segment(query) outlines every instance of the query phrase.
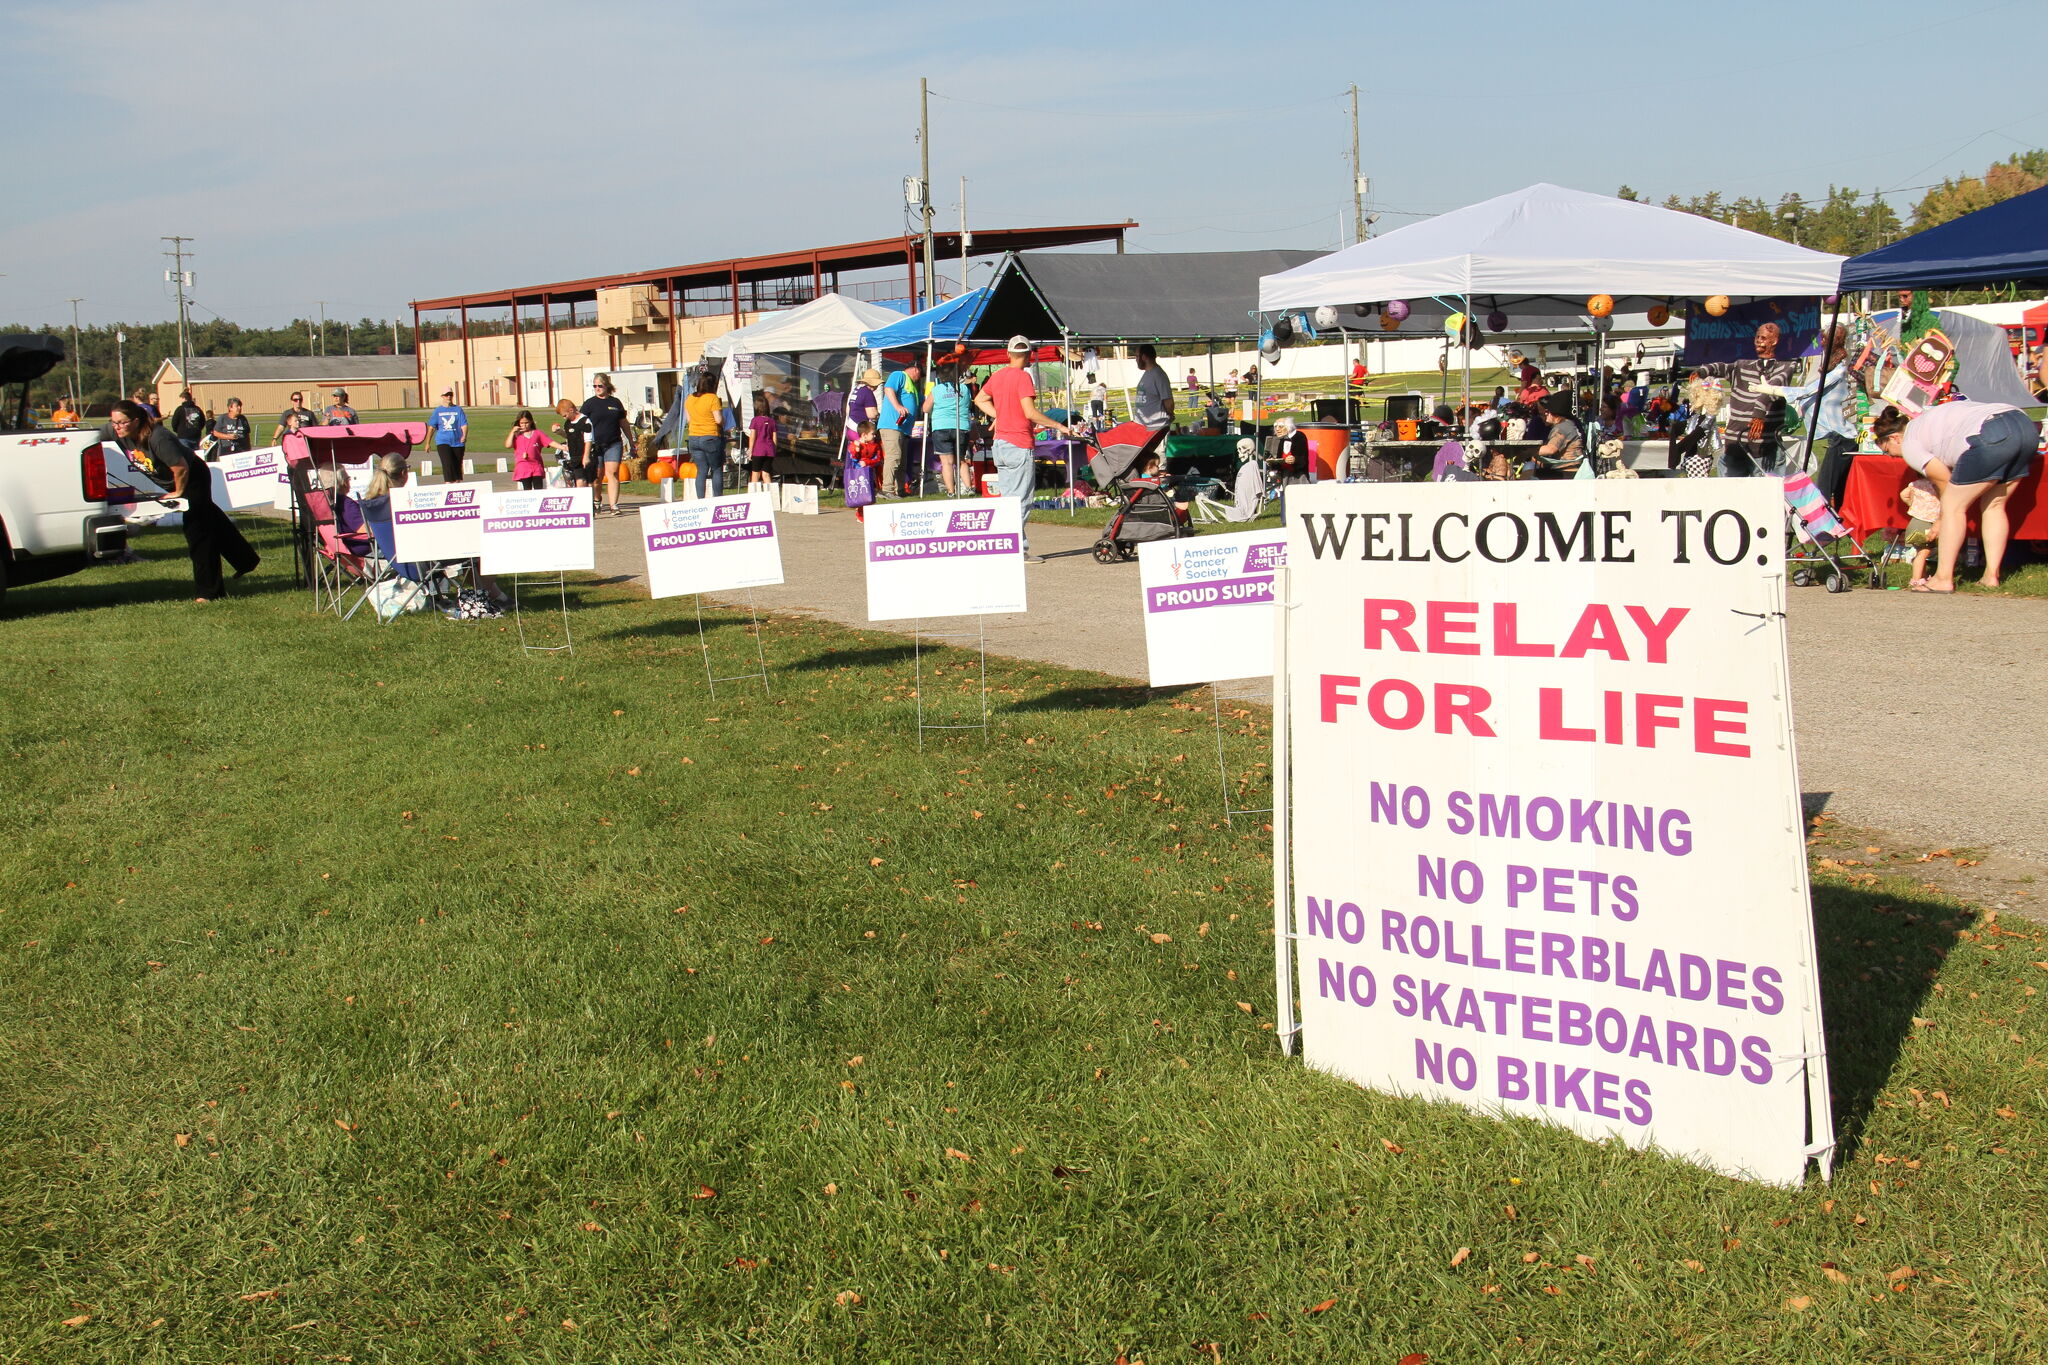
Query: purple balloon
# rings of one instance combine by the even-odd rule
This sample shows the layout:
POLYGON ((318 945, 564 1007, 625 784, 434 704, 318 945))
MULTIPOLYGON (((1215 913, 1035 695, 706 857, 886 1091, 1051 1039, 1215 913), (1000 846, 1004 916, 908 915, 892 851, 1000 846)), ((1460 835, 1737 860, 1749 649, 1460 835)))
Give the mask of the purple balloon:
POLYGON ((1389 302, 1386 306, 1386 313, 1397 321, 1407 320, 1411 312, 1410 306, 1406 301, 1397 299, 1389 302))
POLYGON ((1506 330, 1508 323, 1508 316, 1503 312, 1496 309, 1488 314, 1486 321, 1487 329, 1493 332, 1500 332, 1506 330))

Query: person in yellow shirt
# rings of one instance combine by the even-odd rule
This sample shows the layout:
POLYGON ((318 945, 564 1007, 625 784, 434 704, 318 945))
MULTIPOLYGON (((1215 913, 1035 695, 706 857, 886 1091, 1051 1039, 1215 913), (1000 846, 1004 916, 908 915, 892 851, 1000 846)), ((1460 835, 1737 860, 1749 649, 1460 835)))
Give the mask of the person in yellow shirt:
POLYGON ((687 445, 691 461, 696 465, 695 490, 697 498, 704 498, 708 478, 714 497, 723 495, 725 454, 723 431, 727 421, 727 408, 717 393, 718 381, 716 374, 706 372, 699 378, 695 391, 685 402, 687 445))

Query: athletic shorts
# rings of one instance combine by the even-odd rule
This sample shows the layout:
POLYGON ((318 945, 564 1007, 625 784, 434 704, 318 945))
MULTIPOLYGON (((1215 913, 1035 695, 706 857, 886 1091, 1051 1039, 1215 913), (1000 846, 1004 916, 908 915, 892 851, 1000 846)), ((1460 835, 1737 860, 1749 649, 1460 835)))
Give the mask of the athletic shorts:
POLYGON ((934 453, 944 456, 960 457, 966 455, 969 433, 965 431, 952 429, 931 430, 929 437, 930 448, 934 453))
POLYGON ((2037 426, 2018 410, 2006 410, 1992 415, 1975 434, 1966 439, 1964 452, 1951 468, 1951 483, 1958 485, 1976 485, 2017 481, 2026 477, 2037 449, 2040 434, 2037 426))
POLYGON ((615 441, 598 451, 592 463, 600 463, 606 466, 616 465, 623 462, 625 458, 625 447, 623 441, 615 441))

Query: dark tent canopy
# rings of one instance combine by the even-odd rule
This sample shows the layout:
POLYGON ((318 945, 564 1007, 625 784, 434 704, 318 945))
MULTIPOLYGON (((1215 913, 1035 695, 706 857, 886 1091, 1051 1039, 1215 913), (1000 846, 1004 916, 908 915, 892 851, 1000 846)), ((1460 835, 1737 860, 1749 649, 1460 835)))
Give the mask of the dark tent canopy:
POLYGON ((2048 282, 2048 187, 2011 198, 1844 262, 1840 284, 1844 290, 1888 288, 1941 287, 2048 282))
POLYGON ((998 338, 1020 334, 1039 341, 1058 338, 1110 342, 1188 342, 1251 338, 1259 334, 1256 312, 1260 277, 1293 268, 1323 254, 1314 251, 1266 250, 1245 252, 1092 254, 1017 252, 1005 258, 988 288, 988 301, 973 331, 977 337, 998 338))

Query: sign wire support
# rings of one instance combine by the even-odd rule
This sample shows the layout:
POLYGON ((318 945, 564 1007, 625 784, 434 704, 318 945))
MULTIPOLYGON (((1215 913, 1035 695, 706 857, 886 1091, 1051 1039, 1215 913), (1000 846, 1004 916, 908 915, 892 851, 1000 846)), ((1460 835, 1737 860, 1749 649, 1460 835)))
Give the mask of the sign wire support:
POLYGON ((551 575, 533 575, 544 589, 551 581, 557 591, 561 626, 561 642, 556 644, 536 644, 529 641, 525 627, 521 594, 522 583, 530 575, 512 575, 513 588, 512 592, 513 612, 522 650, 526 653, 574 652, 566 597, 566 579, 563 573, 557 572, 551 575))
POLYGON ((734 675, 715 676, 709 650, 704 619, 704 598, 701 593, 695 596, 697 629, 708 689, 714 697, 718 683, 759 680, 765 693, 772 693, 772 687, 767 669, 759 619, 752 592, 746 594, 749 628, 756 648, 757 670, 734 675))
MULTIPOLYGON (((1272 813, 1273 807, 1257 808, 1237 808, 1232 805, 1232 788, 1225 750, 1224 731, 1221 714, 1222 682, 1211 682, 1212 711, 1223 813, 1227 824, 1234 824, 1234 817, 1272 813)), ((1232 696, 1232 700, 1253 700, 1251 696, 1232 696)))
POLYGON ((1275 627, 1273 713, 1273 897, 1277 1043, 1284 1055, 1298 1052, 1300 1030, 1295 1006, 1294 933, 1291 875, 1289 752, 1290 746, 1288 616, 1291 609, 1291 575, 1284 566, 1275 573, 1275 627))
POLYGON ((986 634, 985 617, 977 613, 974 630, 934 633, 922 630, 922 618, 915 619, 913 628, 914 674, 913 690, 916 704, 917 743, 922 749, 926 731, 978 730, 986 737, 989 713, 986 667, 986 634), (976 642, 979 701, 979 720, 972 723, 930 723, 926 722, 925 691, 922 670, 922 653, 925 640, 940 641, 971 639, 976 642))

